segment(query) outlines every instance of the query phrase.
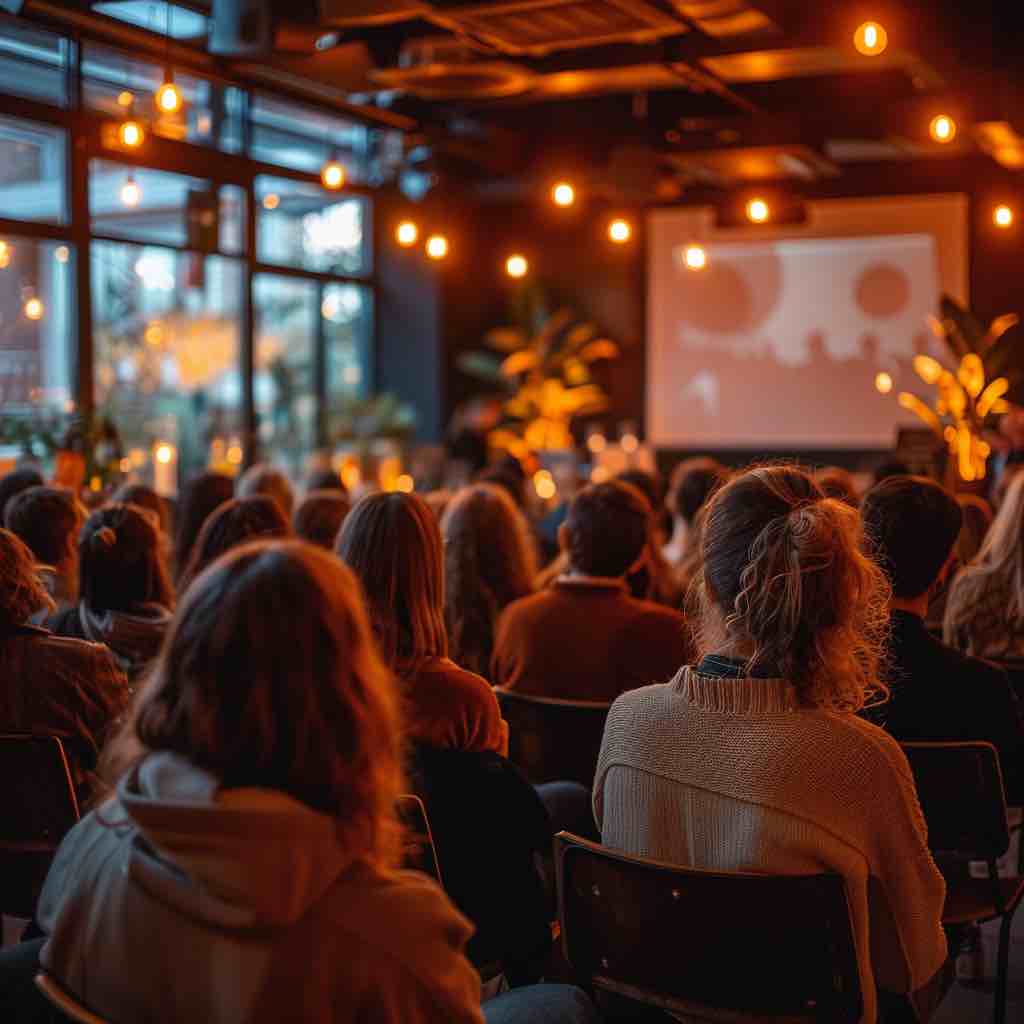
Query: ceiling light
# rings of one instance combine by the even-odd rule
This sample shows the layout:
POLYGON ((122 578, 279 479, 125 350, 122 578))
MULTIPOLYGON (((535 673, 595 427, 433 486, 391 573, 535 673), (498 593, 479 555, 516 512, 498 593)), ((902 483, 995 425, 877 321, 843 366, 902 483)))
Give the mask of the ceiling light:
POLYGON ((869 20, 859 26, 854 35, 854 44, 856 49, 865 56, 877 56, 885 50, 887 45, 887 32, 881 24, 869 20))
POLYGON ((129 119, 121 123, 119 130, 119 137, 121 144, 132 149, 141 146, 145 138, 145 131, 139 122, 133 119, 129 119))
POLYGON ((1013 224, 1014 218, 1013 210, 1005 204, 1001 204, 994 209, 993 214, 993 221, 995 225, 1001 228, 1008 228, 1013 224))
POLYGON ((685 249, 684 256, 684 262, 687 268, 691 270, 699 270, 705 268, 707 261, 707 255, 705 250, 702 246, 695 244, 691 244, 685 249))
POLYGON ((274 210, 279 206, 280 200, 279 196, 275 193, 270 193, 264 197, 262 204, 266 210, 270 211, 274 210))
POLYGON ((120 191, 120 197, 121 201, 125 206, 132 207, 138 206, 142 197, 142 191, 139 185, 133 176, 129 176, 125 181, 120 191))
POLYGON ((174 82, 172 70, 168 69, 165 75, 164 81, 155 94, 155 102, 157 107, 162 113, 171 114, 178 112, 183 107, 183 97, 181 91, 174 82))
POLYGON ((893 380, 890 374, 884 371, 878 373, 875 378, 875 386, 877 391, 881 394, 889 394, 893 388, 893 380))
POLYGON ((508 275, 513 278, 521 278, 525 276, 528 270, 528 262, 522 255, 514 254, 509 257, 506 262, 506 271, 508 275))
POLYGON ((553 202, 560 207, 569 207, 575 202, 575 189, 569 182, 560 182, 553 187, 551 195, 553 202))
POLYGON ((627 242, 631 236, 632 230, 628 221, 621 218, 617 218, 610 223, 608 229, 609 238, 614 242, 620 244, 627 242))
POLYGON ((770 211, 768 204, 763 198, 754 198, 749 201, 746 206, 746 215, 749 220, 754 223, 764 223, 769 219, 770 211))
POLYGON ((122 90, 117 97, 117 102, 119 106, 126 108, 130 107, 134 101, 134 97, 133 93, 127 90, 122 90))
POLYGON ((932 119, 929 126, 929 133, 932 139, 939 143, 949 143, 954 139, 957 131, 957 127, 953 118, 945 114, 939 114, 932 119))
POLYGON ((395 234, 396 239, 399 245, 405 247, 410 247, 416 244, 419 233, 416 223, 412 221, 407 220, 402 222, 397 226, 395 234))
POLYGON ((440 260, 445 258, 449 251, 449 243, 446 237, 440 234, 434 234, 429 237, 426 243, 426 251, 428 256, 435 260, 440 260))
POLYGON ((321 180, 324 186, 331 190, 338 190, 342 188, 345 183, 346 177, 345 167, 336 159, 332 158, 324 164, 321 170, 321 180))
POLYGON ((33 321, 38 321, 43 317, 45 309, 41 300, 37 296, 32 296, 25 301, 23 309, 26 318, 33 321))

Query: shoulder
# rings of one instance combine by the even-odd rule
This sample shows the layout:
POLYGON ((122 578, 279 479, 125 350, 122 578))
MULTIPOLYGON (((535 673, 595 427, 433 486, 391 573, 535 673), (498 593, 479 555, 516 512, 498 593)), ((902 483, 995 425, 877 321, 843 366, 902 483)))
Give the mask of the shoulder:
POLYGON ((515 600, 506 606, 501 616, 501 622, 505 623, 535 614, 558 600, 558 596, 552 587, 515 600))
POLYGON ((429 659, 417 672, 415 685, 442 686, 450 690, 455 690, 469 696, 476 696, 490 704, 496 701, 490 683, 481 676, 471 671, 462 668, 448 657, 429 659))
POLYGON ((641 687, 625 692, 612 703, 606 722, 605 739, 629 735, 636 731, 645 731, 657 723, 669 720, 682 713, 682 697, 672 682, 641 687))
POLYGON ((107 663, 113 666, 112 656, 107 646, 73 636, 63 635, 39 629, 26 634, 19 639, 30 650, 37 652, 39 656, 58 661, 70 666, 80 666, 85 672, 107 663))
POLYGON ((884 729, 859 715, 821 712, 821 717, 832 737, 828 747, 829 757, 841 771, 851 771, 884 786, 897 777, 901 784, 914 788, 913 778, 906 756, 897 740, 884 729))
POLYGON ((677 627, 683 625, 684 617, 681 612, 673 608, 650 601, 635 598, 627 597, 628 602, 634 616, 637 621, 646 625, 669 627, 677 627))

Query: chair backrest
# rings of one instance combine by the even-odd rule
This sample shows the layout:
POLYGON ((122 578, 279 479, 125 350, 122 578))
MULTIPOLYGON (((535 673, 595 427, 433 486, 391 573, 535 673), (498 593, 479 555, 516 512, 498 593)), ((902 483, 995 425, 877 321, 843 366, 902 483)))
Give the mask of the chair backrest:
POLYGON ((37 988, 51 1005, 59 1011, 65 1018, 78 1024, 111 1024, 108 1020, 97 1015, 81 1003, 55 979, 47 973, 41 971, 35 975, 35 984, 37 988))
POLYGON ((580 981, 667 1010, 710 1020, 735 1021, 782 1019, 798 1021, 858 1022, 862 1011, 862 998, 850 911, 843 879, 833 874, 782 876, 686 869, 614 851, 561 832, 555 838, 561 932, 565 954, 580 981))
POLYGON ((405 841, 403 853, 403 863, 405 867, 425 873, 443 885, 439 862, 424 803, 419 797, 413 794, 403 794, 398 797, 398 816, 405 829, 405 841))
POLYGON ((0 790, 0 912, 25 917, 33 916, 38 895, 55 852, 63 837, 79 818, 79 809, 63 745, 58 737, 3 733, 0 737, 0 779, 4 780, 0 790))
POLYGON ((928 845, 935 854, 955 855, 978 860, 994 860, 1006 852, 1010 841, 1004 792, 997 751, 991 744, 980 742, 957 743, 907 743, 902 745, 914 776, 919 800, 928 829, 928 845))
POLYGON ((588 788, 592 788, 606 720, 610 705, 605 703, 570 701, 530 696, 495 688, 503 716, 509 725, 509 758, 533 784, 563 780, 579 782, 588 788))

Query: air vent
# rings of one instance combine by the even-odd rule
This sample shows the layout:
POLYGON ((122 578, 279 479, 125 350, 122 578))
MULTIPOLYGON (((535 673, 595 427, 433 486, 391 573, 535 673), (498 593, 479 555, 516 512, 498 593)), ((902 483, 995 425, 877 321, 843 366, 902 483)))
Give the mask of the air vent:
POLYGON ((687 31, 685 24, 640 0, 520 0, 510 3, 458 6, 449 3, 437 4, 428 18, 458 31, 470 34, 509 54, 540 56, 555 51, 624 42, 643 43, 687 31))

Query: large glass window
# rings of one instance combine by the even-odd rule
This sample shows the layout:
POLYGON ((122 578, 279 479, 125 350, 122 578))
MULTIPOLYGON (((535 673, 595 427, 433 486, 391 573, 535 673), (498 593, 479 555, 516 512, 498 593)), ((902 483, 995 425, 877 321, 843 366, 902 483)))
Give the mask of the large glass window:
POLYGON ((326 353, 325 361, 328 409, 336 408, 339 399, 364 396, 367 392, 372 324, 372 292, 368 287, 345 283, 324 286, 321 305, 326 353))
POLYGON ((0 116, 0 216, 13 219, 61 224, 67 223, 66 194, 66 148, 64 130, 51 126, 7 116, 0 116))
POLYGON ((68 71, 74 51, 71 41, 54 34, 3 16, 0 22, 0 88, 5 93, 33 99, 63 107, 68 104, 68 71))
POLYGON ((188 476, 212 462, 220 462, 226 449, 242 443, 239 315, 243 299, 243 266, 238 260, 155 247, 99 241, 92 244, 93 330, 96 407, 111 417, 135 466, 146 461, 160 444, 168 445, 178 470, 188 476))
POLYGON ((310 183, 268 176, 258 176, 255 187, 258 219, 257 232, 257 258, 263 263, 294 267, 332 274, 361 276, 370 272, 370 252, 365 199, 336 194, 310 183))
POLYGON ((69 411, 74 407, 73 372, 75 328, 74 279, 74 251, 68 244, 7 235, 0 237, 0 409, 5 414, 29 414, 34 412, 69 411))

